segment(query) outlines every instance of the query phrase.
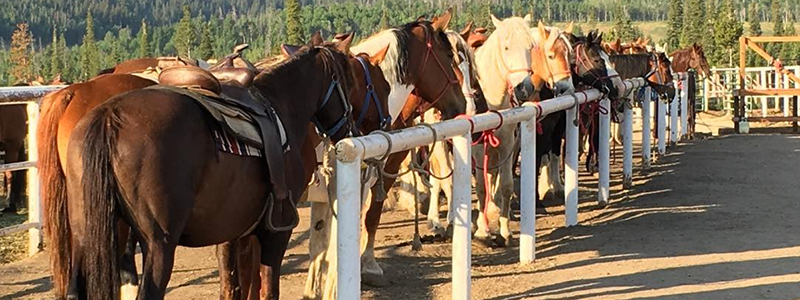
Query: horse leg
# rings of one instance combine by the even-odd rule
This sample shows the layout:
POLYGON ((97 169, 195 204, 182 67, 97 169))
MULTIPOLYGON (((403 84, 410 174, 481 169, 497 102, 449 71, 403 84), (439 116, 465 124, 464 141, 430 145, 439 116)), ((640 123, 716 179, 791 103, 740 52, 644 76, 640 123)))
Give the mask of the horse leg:
POLYGON ((309 257, 310 261, 308 271, 308 275, 304 292, 304 299, 321 299, 326 281, 335 280, 335 275, 328 274, 329 264, 327 263, 328 253, 328 247, 334 243, 330 236, 331 232, 330 228, 332 219, 331 210, 328 203, 311 202, 311 225, 309 243, 309 257))
POLYGON ((143 247, 148 249, 144 258, 142 279, 137 300, 154 300, 164 299, 166 293, 166 289, 171 276, 177 244, 177 237, 163 232, 161 238, 150 237, 146 237, 141 244, 143 247))
POLYGON ((118 249, 124 249, 124 251, 121 255, 120 260, 121 295, 120 299, 125 300, 134 300, 137 296, 139 281, 135 261, 135 254, 136 240, 134 236, 130 231, 130 227, 122 221, 118 221, 119 241, 120 245, 118 249))
POLYGON ((269 232, 265 231, 258 234, 258 241, 260 242, 261 254, 261 264, 265 266, 262 268, 263 282, 266 288, 262 290, 262 299, 268 299, 277 300, 280 296, 280 284, 281 264, 291 237, 291 231, 279 232, 269 232))
POLYGON ((261 299, 260 293, 264 282, 261 277, 260 273, 262 268, 260 261, 261 252, 260 248, 260 244, 255 236, 250 236, 239 240, 237 261, 238 261, 239 278, 242 294, 242 299, 253 300, 257 300, 261 299))
MULTIPOLYGON (((382 212, 383 199, 377 199, 376 192, 370 192, 371 197, 367 197, 367 209, 364 215, 364 230, 361 236, 361 266, 362 282, 368 285, 380 287, 385 286, 388 284, 384 276, 383 270, 377 263, 374 252, 376 234, 382 212)), ((385 188, 376 185, 373 189, 385 188)), ((386 182, 391 180, 384 179, 386 182)))
MULTIPOLYGON (((2 212, 7 213, 16 213, 18 209, 24 206, 22 202, 22 195, 26 182, 26 171, 24 170, 11 172, 10 188, 8 194, 8 200, 9 206, 2 212)), ((6 143, 6 157, 5 162, 7 163, 18 162, 25 158, 25 154, 23 141, 10 141, 6 143)))
MULTIPOLYGON (((475 171, 476 185, 476 192, 478 201, 478 217, 474 224, 477 228, 474 234, 476 239, 479 241, 489 239, 489 235, 488 220, 486 214, 484 214, 484 206, 486 205, 485 201, 487 193, 491 193, 491 191, 486 189, 484 184, 488 178, 484 175, 484 171, 480 169, 475 171)), ((482 160, 485 159, 483 145, 478 145, 473 148, 473 152, 479 166, 483 168, 482 160)), ((490 171, 485 173, 491 173, 490 171)))
POLYGON ((431 177, 430 182, 431 186, 430 193, 430 198, 428 210, 427 215, 427 223, 428 227, 434 235, 443 236, 446 234, 444 227, 441 223, 439 219, 439 202, 440 194, 442 186, 442 180, 435 178, 431 177))
MULTIPOLYGON (((68 300, 86 299, 85 283, 87 281, 81 275, 80 271, 83 263, 82 259, 84 255, 83 244, 77 239, 72 238, 71 267, 71 274, 69 274, 69 279, 66 296, 68 300)), ((62 274, 62 276, 67 276, 67 274, 62 274)))
POLYGON ((237 266, 237 248, 238 240, 235 240, 216 245, 216 254, 218 261, 219 269, 220 291, 220 300, 241 300, 241 288, 239 284, 239 276, 237 266))
POLYGON ((501 246, 507 247, 512 245, 512 232, 510 228, 511 205, 511 197, 514 188, 513 177, 513 168, 509 162, 502 166, 498 175, 499 182, 497 183, 499 189, 497 193, 500 198, 500 215, 499 219, 500 225, 500 233, 503 240, 501 246))

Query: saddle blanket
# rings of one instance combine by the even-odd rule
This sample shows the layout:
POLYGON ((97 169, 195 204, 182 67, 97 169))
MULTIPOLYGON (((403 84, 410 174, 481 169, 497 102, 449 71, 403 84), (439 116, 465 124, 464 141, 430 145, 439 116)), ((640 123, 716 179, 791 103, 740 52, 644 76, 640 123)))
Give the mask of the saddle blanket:
POLYGON ((217 128, 212 130, 216 146, 219 151, 241 156, 258 157, 262 157, 261 149, 255 146, 242 141, 231 135, 221 128, 217 128))

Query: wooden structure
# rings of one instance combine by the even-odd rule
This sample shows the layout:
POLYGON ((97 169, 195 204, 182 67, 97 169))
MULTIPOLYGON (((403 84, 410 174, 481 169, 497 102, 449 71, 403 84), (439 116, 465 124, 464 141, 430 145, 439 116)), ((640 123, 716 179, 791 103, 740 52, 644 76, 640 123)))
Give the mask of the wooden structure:
POLYGON ((739 90, 734 91, 734 115, 733 119, 735 132, 739 132, 739 123, 744 118, 743 98, 747 96, 792 96, 792 117, 755 117, 745 118, 749 121, 762 122, 777 122, 788 121, 793 124, 793 132, 798 134, 798 123, 800 119, 798 116, 798 95, 800 95, 800 89, 795 88, 775 89, 762 88, 760 89, 747 89, 745 84, 747 79, 746 72, 746 56, 748 48, 754 51, 774 66, 777 72, 787 77, 796 83, 800 83, 800 78, 794 73, 784 68, 779 58, 775 58, 765 51, 758 43, 769 42, 800 42, 800 36, 789 36, 785 37, 775 36, 767 36, 755 37, 741 36, 740 40, 739 90))

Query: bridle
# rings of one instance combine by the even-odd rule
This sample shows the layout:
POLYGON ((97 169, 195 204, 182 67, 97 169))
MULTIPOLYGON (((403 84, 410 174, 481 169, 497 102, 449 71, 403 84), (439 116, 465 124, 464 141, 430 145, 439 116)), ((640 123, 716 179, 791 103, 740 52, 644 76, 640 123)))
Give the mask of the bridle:
POLYGON ((367 90, 363 104, 361 108, 361 112, 355 123, 355 127, 360 127, 366 116, 371 102, 375 103, 376 108, 380 122, 380 126, 381 130, 387 130, 391 124, 392 118, 390 115, 384 115, 383 109, 378 96, 374 88, 370 72, 368 68, 369 63, 362 56, 357 56, 356 58, 363 68, 365 78, 367 86, 366 87, 367 90))
MULTIPOLYGON (((505 59, 501 58, 500 61, 502 64, 503 68, 507 70, 506 78, 505 79, 507 87, 507 92, 509 96, 512 107, 519 106, 520 103, 518 99, 514 99, 516 98, 514 91, 515 86, 511 83, 510 79, 511 75, 518 73, 526 73, 526 77, 530 77, 532 70, 529 65, 524 68, 519 68, 513 69, 508 67, 505 61, 505 59)), ((531 48, 531 52, 536 46, 531 48)))
MULTIPOLYGON (((579 67, 584 67, 587 71, 590 74, 594 77, 594 81, 589 85, 594 88, 598 81, 619 77, 619 74, 602 76, 595 71, 595 67, 589 59, 585 53, 586 52, 585 47, 586 47, 585 42, 581 41, 575 43, 575 51, 576 63, 574 69, 574 74, 579 75, 580 71, 579 67)), ((608 94, 610 91, 607 86, 603 85, 602 87, 598 87, 604 94, 608 94)))
POLYGON ((418 104, 417 109, 418 114, 422 115, 426 111, 435 105, 439 101, 441 100, 452 84, 458 86, 459 83, 456 77, 451 78, 446 67, 433 52, 433 43, 432 36, 433 34, 429 33, 429 29, 425 26, 417 24, 417 26, 422 27, 425 33, 426 45, 426 50, 421 67, 417 70, 419 70, 416 82, 414 84, 414 89, 411 93, 420 98, 424 98, 419 95, 419 84, 422 80, 422 75, 431 56, 439 67, 447 81, 447 82, 442 89, 433 100, 418 104))
MULTIPOLYGON (((312 122, 314 123, 319 134, 324 138, 330 138, 337 134, 345 125, 352 122, 351 116, 352 108, 342 88, 338 74, 343 73, 337 66, 337 70, 331 75, 331 82, 324 97, 322 102, 312 118, 312 122), (344 109, 344 113, 332 127, 328 129, 320 122, 318 116, 330 102, 330 101, 335 91, 344 109)), ((325 51, 327 55, 333 58, 333 53, 325 47, 317 46, 321 51, 325 51)), ((348 132, 348 136, 352 136, 352 130, 348 132)), ((352 125, 351 129, 355 127, 352 125)))
POLYGON ((538 47, 538 45, 534 45, 531 50, 532 56, 533 58, 534 53, 541 54, 540 57, 545 57, 545 63, 544 64, 548 74, 550 75, 545 82, 548 84, 551 89, 555 89, 555 80, 556 76, 562 75, 566 75, 571 78, 572 72, 569 66, 566 69, 560 70, 557 72, 553 72, 549 63, 546 62, 549 59, 544 51, 546 51, 542 48, 538 47))

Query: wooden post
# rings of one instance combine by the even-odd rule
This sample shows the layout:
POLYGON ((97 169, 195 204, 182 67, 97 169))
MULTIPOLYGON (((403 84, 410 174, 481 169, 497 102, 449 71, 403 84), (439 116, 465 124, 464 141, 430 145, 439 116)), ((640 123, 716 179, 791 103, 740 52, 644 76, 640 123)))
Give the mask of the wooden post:
MULTIPOLYGON (((38 169, 36 167, 27 170, 28 218, 28 222, 36 225, 29 230, 29 256, 33 256, 39 252, 41 248, 42 238, 42 212, 40 204, 40 195, 38 169)), ((27 121, 28 125, 27 146, 29 161, 38 161, 38 151, 36 137, 37 128, 39 116, 39 105, 35 102, 29 102, 27 105, 27 121)))
POLYGON ((793 132, 794 133, 798 133, 798 123, 796 118, 798 117, 798 95, 797 97, 796 95, 792 97, 792 107, 793 117, 796 119, 792 122, 793 132))
MULTIPOLYGON (((746 90, 746 64, 747 42, 747 37, 741 36, 739 39, 740 49, 739 54, 740 58, 739 75, 739 92, 746 90)), ((734 95, 734 127, 735 133, 739 134, 739 123, 740 119, 743 115, 743 110, 741 106, 743 99, 741 95, 734 95)))

